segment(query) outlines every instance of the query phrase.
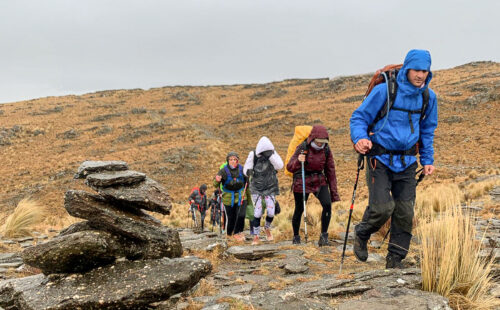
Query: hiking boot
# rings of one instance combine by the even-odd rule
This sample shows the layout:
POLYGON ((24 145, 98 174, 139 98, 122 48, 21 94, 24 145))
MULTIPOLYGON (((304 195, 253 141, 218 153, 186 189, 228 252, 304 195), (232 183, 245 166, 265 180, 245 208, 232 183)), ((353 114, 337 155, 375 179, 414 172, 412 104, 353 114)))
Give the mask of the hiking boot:
POLYGON ((326 231, 325 233, 321 233, 318 243, 319 248, 320 247, 324 246, 328 246, 330 245, 328 239, 328 234, 326 231))
POLYGON ((258 245, 260 243, 260 239, 258 235, 254 235, 254 236, 253 240, 251 244, 254 245, 258 245))
POLYGON ((274 239, 272 235, 271 230, 270 228, 265 228, 266 238, 267 241, 273 241, 274 239))
POLYGON ((363 240, 360 238, 355 234, 354 243, 354 253, 356 257, 359 261, 366 262, 366 261, 368 257, 367 242, 369 240, 363 240))
POLYGON ((386 269, 403 269, 405 268, 402 262, 402 258, 399 255, 395 254, 389 253, 386 258, 386 269))
POLYGON ((293 239, 292 244, 299 244, 301 243, 300 236, 301 235, 294 235, 293 239))

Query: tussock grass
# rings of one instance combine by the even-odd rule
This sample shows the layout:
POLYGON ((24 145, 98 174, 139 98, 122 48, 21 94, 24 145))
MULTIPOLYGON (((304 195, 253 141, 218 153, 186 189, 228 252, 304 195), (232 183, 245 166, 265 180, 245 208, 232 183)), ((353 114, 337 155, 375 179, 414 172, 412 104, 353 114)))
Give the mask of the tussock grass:
POLYGON ((493 189, 493 187, 500 185, 500 179, 494 179, 492 180, 486 180, 481 182, 473 183, 472 183, 468 185, 464 188, 464 199, 467 201, 481 197, 486 194, 493 189))
POLYGON ((438 185, 429 187, 424 190, 418 192, 417 195, 415 204, 416 216, 418 218, 424 217, 428 214, 435 212, 439 212, 446 211, 448 208, 459 205, 462 200, 463 195, 459 188, 457 184, 442 184, 438 185))
MULTIPOLYGON (((479 256, 481 243, 475 240, 476 233, 472 216, 462 212, 460 206, 448 208, 437 217, 432 213, 423 214, 417 233, 421 241, 420 253, 422 276, 422 284, 424 290, 438 293, 450 299, 450 305, 456 309, 491 309, 496 305, 500 305, 500 302, 487 295, 492 279, 489 275, 493 260, 484 260, 479 256)), ((432 211, 428 207, 426 211, 432 211)))
POLYGON ((479 175, 479 174, 476 170, 472 169, 474 170, 469 171, 467 174, 468 179, 474 179, 478 177, 479 175))
POLYGON ((42 221, 44 217, 45 212, 41 206, 34 200, 28 199, 30 198, 25 198, 19 202, 13 213, 8 216, 6 220, 4 225, 1 227, 1 231, 4 236, 11 238, 28 236, 31 235, 31 227, 36 224, 42 221))

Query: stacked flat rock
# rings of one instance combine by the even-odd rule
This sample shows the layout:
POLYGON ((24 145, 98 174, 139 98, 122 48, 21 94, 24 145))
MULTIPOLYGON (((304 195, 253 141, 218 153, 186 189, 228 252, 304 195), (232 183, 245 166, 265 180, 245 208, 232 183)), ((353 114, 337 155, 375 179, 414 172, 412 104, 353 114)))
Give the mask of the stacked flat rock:
POLYGON ((25 263, 41 270, 45 274, 83 272, 112 263, 117 259, 123 257, 130 260, 170 258, 181 257, 182 248, 179 236, 176 230, 163 226, 158 220, 142 210, 147 210, 169 215, 171 207, 170 198, 164 187, 140 172, 129 170, 127 164, 121 161, 85 161, 79 168, 75 178, 85 178, 85 184, 97 191, 98 195, 72 189, 66 192, 64 206, 70 215, 87 220, 72 225, 61 231, 60 235, 47 242, 24 250, 22 257, 25 263))

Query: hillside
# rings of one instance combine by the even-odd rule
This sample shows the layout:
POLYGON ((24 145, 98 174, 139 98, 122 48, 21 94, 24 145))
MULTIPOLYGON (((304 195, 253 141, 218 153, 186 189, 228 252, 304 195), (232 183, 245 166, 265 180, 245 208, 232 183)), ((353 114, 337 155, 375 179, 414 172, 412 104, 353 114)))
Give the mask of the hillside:
MULTIPOLYGON (((355 76, 307 80, 295 79, 263 84, 196 87, 180 86, 148 89, 118 90, 103 91, 77 96, 50 97, 0 105, 0 154, 2 161, 0 168, 0 207, 2 212, 12 210, 20 199, 30 195, 50 209, 53 226, 66 212, 63 207, 63 193, 70 188, 80 188, 81 184, 73 180, 73 173, 83 160, 123 160, 130 164, 131 169, 142 171, 165 186, 175 201, 182 204, 191 188, 202 183, 210 183, 227 151, 234 150, 240 154, 242 163, 261 135, 269 136, 283 158, 295 125, 321 123, 330 128, 333 154, 336 161, 340 194, 343 200, 350 199, 355 173, 355 155, 349 137, 349 119, 352 112, 360 103, 371 74, 355 76)), ((476 62, 445 70, 436 71, 430 86, 438 93, 439 123, 435 140, 436 174, 424 180, 424 186, 463 178, 470 171, 485 172, 500 167, 500 148, 494 138, 500 129, 500 63, 488 62, 476 62)), ((290 179, 280 173, 279 178, 283 189, 289 189, 290 179)), ((366 190, 361 185, 360 198, 366 198, 366 190)))

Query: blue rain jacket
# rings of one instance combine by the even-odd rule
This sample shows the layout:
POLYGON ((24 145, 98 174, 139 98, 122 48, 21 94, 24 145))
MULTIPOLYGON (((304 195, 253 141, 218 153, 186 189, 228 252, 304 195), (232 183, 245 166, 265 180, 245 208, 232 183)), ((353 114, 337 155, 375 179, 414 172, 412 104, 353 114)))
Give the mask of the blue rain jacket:
MULTIPOLYGON (((420 114, 411 114, 414 130, 412 134, 407 111, 390 110, 385 117, 376 123, 372 131, 375 135, 369 136, 367 131, 369 126, 374 120, 378 113, 387 102, 387 91, 386 84, 382 83, 374 87, 372 91, 363 102, 360 107, 353 112, 350 121, 351 139, 355 144, 361 139, 369 139, 389 150, 398 151, 408 150, 420 140, 419 149, 421 165, 432 165, 434 161, 434 156, 433 140, 438 118, 436 94, 429 87, 429 104, 425 112, 426 117, 420 122, 420 114)), ((429 52, 424 50, 410 50, 405 58, 403 66, 397 76, 397 94, 393 107, 410 110, 417 110, 422 108, 423 100, 422 93, 427 88, 432 77, 431 66, 431 57, 429 52), (430 71, 423 88, 417 88, 408 81, 407 74, 409 69, 430 71)), ((393 165, 390 165, 390 154, 384 154, 375 157, 396 173, 404 170, 416 161, 416 156, 405 156, 406 167, 402 162, 400 156, 393 156, 393 165)))

